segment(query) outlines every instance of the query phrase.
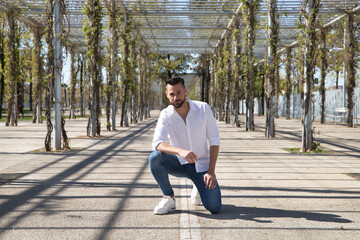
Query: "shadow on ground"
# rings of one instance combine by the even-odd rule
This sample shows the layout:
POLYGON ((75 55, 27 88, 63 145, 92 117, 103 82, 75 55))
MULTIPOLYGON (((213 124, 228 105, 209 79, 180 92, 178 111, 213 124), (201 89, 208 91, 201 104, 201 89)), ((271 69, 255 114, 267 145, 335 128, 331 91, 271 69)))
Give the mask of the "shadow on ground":
POLYGON ((284 218, 295 218, 297 219, 302 218, 306 219, 310 221, 325 222, 340 223, 351 223, 352 221, 345 219, 338 215, 332 214, 319 213, 303 211, 286 210, 266 208, 246 207, 238 207, 234 205, 223 205, 221 210, 219 214, 214 215, 205 213, 193 212, 189 211, 189 214, 195 214, 201 217, 213 219, 224 220, 230 220, 239 219, 257 222, 260 223, 272 223, 272 220, 265 220, 263 219, 284 218))

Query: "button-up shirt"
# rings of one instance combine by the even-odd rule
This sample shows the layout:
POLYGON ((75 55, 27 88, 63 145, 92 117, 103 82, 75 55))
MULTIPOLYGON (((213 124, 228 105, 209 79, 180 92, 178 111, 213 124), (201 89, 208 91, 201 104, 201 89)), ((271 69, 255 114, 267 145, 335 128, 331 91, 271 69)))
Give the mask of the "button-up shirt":
MULTIPOLYGON (((191 151, 197 155, 198 159, 195 163, 196 172, 205 172, 209 169, 210 155, 209 146, 220 146, 220 139, 216 122, 210 107, 207 103, 187 99, 190 109, 187 115, 185 122, 171 104, 165 109, 161 111, 154 134, 152 145, 152 149, 155 151, 159 143, 166 142, 168 138, 170 141, 169 145, 191 151)), ((187 164, 186 160, 178 155, 176 155, 181 164, 187 164)))

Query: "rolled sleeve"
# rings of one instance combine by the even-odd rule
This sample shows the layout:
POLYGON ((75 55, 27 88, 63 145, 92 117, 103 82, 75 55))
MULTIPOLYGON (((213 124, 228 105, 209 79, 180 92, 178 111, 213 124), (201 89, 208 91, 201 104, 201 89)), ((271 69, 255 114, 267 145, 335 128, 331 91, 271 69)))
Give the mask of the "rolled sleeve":
POLYGON ((156 149, 160 143, 165 142, 167 141, 169 129, 169 125, 165 120, 164 114, 162 113, 161 113, 157 122, 152 143, 152 150, 155 151, 156 151, 156 149))
POLYGON ((221 143, 220 138, 221 137, 217 137, 209 139, 209 146, 220 146, 221 143))
POLYGON ((216 121, 210 108, 209 105, 206 105, 207 123, 207 137, 209 142, 209 146, 219 146, 221 143, 219 135, 217 126, 216 121))

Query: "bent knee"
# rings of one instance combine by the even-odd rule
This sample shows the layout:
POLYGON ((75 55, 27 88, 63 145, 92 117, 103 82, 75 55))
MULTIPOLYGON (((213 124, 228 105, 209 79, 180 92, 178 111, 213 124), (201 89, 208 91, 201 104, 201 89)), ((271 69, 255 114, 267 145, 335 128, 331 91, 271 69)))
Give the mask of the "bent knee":
POLYGON ((161 158, 162 152, 158 151, 153 151, 150 155, 148 159, 150 165, 157 164, 161 162, 161 158))
POLYGON ((209 203, 203 206, 212 214, 217 214, 220 210, 222 205, 221 202, 211 202, 213 203, 209 203))
POLYGON ((213 207, 212 207, 208 209, 211 213, 211 214, 215 214, 219 213, 219 212, 221 208, 221 204, 218 205, 213 207))

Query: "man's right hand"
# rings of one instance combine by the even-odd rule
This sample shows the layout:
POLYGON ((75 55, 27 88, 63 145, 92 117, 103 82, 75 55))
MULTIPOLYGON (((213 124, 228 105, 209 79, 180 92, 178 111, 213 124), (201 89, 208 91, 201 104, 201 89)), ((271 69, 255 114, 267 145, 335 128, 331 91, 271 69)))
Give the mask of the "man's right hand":
POLYGON ((191 164, 198 160, 196 154, 194 152, 186 150, 182 150, 179 152, 179 156, 183 158, 190 164, 191 164))

